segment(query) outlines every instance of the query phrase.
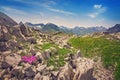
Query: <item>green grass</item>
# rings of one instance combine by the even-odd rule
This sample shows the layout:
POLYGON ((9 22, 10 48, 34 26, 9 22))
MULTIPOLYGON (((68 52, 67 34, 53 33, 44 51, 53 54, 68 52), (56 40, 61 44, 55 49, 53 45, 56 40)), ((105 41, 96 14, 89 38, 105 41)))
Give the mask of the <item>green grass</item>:
POLYGON ((110 67, 115 68, 115 79, 118 80, 120 79, 120 42, 115 41, 111 41, 101 37, 97 38, 89 37, 80 37, 82 38, 78 37, 80 38, 73 38, 69 40, 69 42, 73 47, 81 50, 83 54, 83 56, 88 57, 101 56, 105 67, 108 68, 110 67))
POLYGON ((65 62, 64 58, 65 59, 67 57, 68 53, 72 52, 68 49, 64 48, 60 49, 59 47, 58 50, 57 54, 56 54, 52 56, 51 57, 51 58, 47 60, 47 62, 48 66, 54 65, 53 66, 55 67, 55 71, 56 70, 60 67, 64 66, 65 62))
POLYGON ((42 50, 49 49, 51 47, 55 47, 56 49, 58 45, 57 45, 53 43, 43 43, 45 44, 41 45, 42 50))

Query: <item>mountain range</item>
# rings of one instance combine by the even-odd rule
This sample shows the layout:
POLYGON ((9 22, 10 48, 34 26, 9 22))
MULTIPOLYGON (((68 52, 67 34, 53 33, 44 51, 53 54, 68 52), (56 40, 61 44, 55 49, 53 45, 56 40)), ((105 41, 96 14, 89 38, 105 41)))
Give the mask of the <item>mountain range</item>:
POLYGON ((95 32, 101 32, 106 31, 106 28, 102 26, 92 27, 87 28, 83 27, 79 27, 77 26, 73 28, 70 28, 62 26, 58 26, 52 23, 42 24, 44 23, 38 24, 33 24, 28 22, 26 23, 25 24, 31 27, 35 27, 33 28, 40 30, 44 32, 52 32, 50 31, 54 32, 61 31, 62 32, 75 34, 80 35, 89 34, 95 32))

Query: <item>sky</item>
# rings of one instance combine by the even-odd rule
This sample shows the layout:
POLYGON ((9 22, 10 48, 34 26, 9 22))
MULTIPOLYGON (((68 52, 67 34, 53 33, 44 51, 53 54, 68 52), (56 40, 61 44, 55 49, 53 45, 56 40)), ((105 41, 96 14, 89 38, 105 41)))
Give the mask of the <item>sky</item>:
POLYGON ((98 26, 111 27, 115 25, 116 24, 120 24, 120 0, 0 0, 0 11, 3 12, 14 19, 14 20, 18 22, 18 23, 22 21, 22 22, 41 23, 53 23, 59 26, 63 26, 71 28, 76 26, 83 27, 93 27, 98 26))

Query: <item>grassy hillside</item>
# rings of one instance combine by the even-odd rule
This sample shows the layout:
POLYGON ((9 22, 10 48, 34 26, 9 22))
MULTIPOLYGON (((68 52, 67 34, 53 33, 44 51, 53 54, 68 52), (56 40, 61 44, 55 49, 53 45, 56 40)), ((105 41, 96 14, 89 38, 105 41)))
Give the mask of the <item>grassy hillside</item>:
POLYGON ((101 56, 105 67, 108 68, 115 68, 115 74, 114 72, 115 76, 115 79, 118 80, 120 79, 120 42, 116 41, 111 41, 101 37, 97 38, 91 37, 80 37, 76 38, 73 38, 69 40, 69 43, 75 48, 80 49, 83 54, 83 56, 88 57, 90 57, 101 56))

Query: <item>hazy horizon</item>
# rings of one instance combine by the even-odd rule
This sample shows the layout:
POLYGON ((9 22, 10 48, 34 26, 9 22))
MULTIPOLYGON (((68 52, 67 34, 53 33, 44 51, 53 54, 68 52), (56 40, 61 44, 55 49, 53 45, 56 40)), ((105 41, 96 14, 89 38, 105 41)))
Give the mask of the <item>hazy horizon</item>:
POLYGON ((21 22, 21 21, 25 23, 25 22, 38 23, 45 23, 43 24, 49 23, 53 23, 59 26, 63 26, 71 28, 74 27, 78 26, 81 27, 90 27, 103 26, 108 28, 120 23, 120 5, 119 0, 86 0, 82 1, 74 0, 0 0, 0 11, 3 12, 12 18, 17 22, 21 22))

